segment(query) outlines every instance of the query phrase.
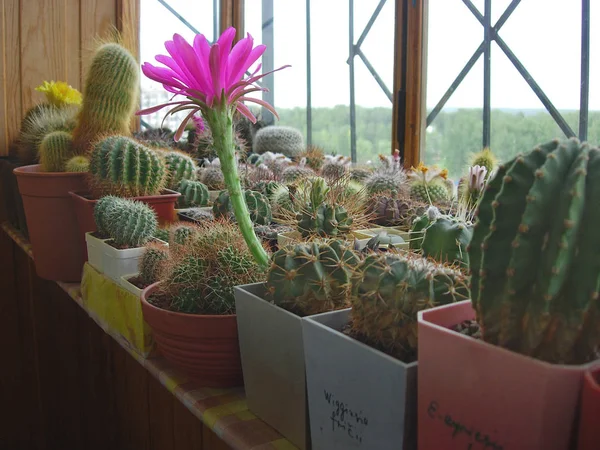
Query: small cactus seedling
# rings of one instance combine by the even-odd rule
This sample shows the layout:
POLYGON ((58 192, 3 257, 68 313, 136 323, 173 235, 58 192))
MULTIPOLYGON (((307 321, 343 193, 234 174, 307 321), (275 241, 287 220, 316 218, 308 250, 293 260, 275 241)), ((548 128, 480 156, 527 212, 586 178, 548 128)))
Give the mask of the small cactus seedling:
POLYGON ((328 241, 303 243, 287 248, 280 249, 273 255, 270 268, 267 276, 267 298, 279 306, 301 316, 310 315, 342 308, 348 306, 352 274, 360 260, 350 247, 342 241, 328 241))
POLYGON ((209 193, 207 186, 198 181, 192 181, 183 179, 176 190, 182 194, 178 199, 178 204, 179 208, 200 207, 208 205, 209 193))
POLYGON ((46 172, 64 172, 67 161, 73 156, 73 141, 70 133, 62 131, 55 131, 45 136, 41 143, 39 150, 41 168, 46 172))

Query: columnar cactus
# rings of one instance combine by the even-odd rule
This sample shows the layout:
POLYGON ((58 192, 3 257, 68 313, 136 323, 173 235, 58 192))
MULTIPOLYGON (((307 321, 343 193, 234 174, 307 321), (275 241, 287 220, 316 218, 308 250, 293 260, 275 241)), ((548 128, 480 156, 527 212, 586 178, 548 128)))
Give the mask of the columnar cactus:
POLYGON ((90 162, 88 157, 83 156, 75 156, 68 160, 65 166, 65 172, 89 172, 89 166, 90 162))
POLYGON ((485 341, 553 363, 582 363, 594 357, 600 345, 600 309, 598 300, 600 281, 600 236, 595 227, 600 218, 600 149, 593 149, 573 138, 565 142, 554 141, 547 143, 500 166, 492 180, 488 182, 478 208, 476 224, 469 251, 472 279, 471 284, 472 300, 485 341))
POLYGON ((73 140, 70 133, 63 131, 55 131, 45 136, 40 145, 39 151, 41 168, 46 172, 64 172, 67 161, 73 156, 73 140))
POLYGON ((111 135, 130 135, 130 121, 133 115, 138 97, 139 83, 139 67, 137 62, 130 52, 116 43, 108 43, 100 46, 94 56, 86 78, 82 107, 78 117, 78 124, 74 131, 74 144, 77 151, 82 154, 88 152, 93 144, 102 136, 111 135))
POLYGON ((267 298, 279 306, 301 316, 310 315, 346 307, 348 306, 352 274, 360 260, 350 247, 342 241, 328 241, 304 243, 278 250, 273 256, 267 278, 267 298))
POLYGON ((305 149, 303 137, 301 132, 295 128, 284 126, 267 126, 259 130, 254 137, 253 142, 253 149, 254 153, 262 154, 267 152, 280 153, 290 158, 297 158, 305 149))
POLYGON ((390 252, 383 254, 375 253, 369 254, 359 266, 352 280, 351 313, 353 334, 365 342, 407 363, 417 359, 417 313, 422 310, 468 298, 468 290, 465 276, 462 272, 408 253, 404 254, 396 254, 390 252))
MULTIPOLYGON (((125 199, 120 199, 112 197, 108 199, 108 204, 101 208, 97 213, 100 218, 100 222, 114 242, 116 248, 135 248, 140 247, 147 243, 152 237, 156 230, 158 224, 155 212, 146 204, 141 202, 125 199)), ((98 229, 100 226, 97 221, 98 229)))
POLYGON ((169 254, 168 249, 164 244, 154 243, 150 243, 145 246, 145 250, 140 259, 138 266, 140 278, 143 284, 147 286, 156 282, 159 281, 159 276, 163 268, 165 262, 168 258, 169 254))
POLYGON ((121 136, 110 136, 96 144, 92 151, 90 161, 90 172, 91 176, 90 183, 94 191, 102 195, 112 194, 127 197, 148 196, 158 194, 164 185, 166 174, 166 166, 164 160, 154 151, 129 138, 121 136))
POLYGON ((182 152, 173 150, 162 153, 167 166, 167 173, 166 186, 170 189, 177 189, 182 180, 194 180, 196 176, 197 167, 193 159, 188 155, 182 152))
POLYGON ((182 194, 178 199, 178 204, 179 208, 200 207, 208 205, 209 193, 207 186, 200 182, 183 179, 176 190, 182 194))
MULTIPOLYGON (((248 190, 244 192, 245 200, 249 211, 252 222, 259 225, 269 225, 272 221, 272 213, 271 206, 267 198, 262 194, 255 191, 248 190)), ((221 191, 218 196, 213 205, 213 212, 216 218, 222 217, 233 218, 233 209, 230 201, 230 197, 228 191, 221 191)))

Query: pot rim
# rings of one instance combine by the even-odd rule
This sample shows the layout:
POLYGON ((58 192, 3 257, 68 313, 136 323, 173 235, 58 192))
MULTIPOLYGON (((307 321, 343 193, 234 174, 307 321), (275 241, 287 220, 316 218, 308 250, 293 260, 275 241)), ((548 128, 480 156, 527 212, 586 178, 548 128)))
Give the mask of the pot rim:
POLYGON ((55 177, 72 178, 88 176, 86 172, 45 172, 41 171, 41 164, 36 164, 32 165, 29 165, 17 167, 12 170, 15 175, 26 177, 37 177, 41 178, 48 177, 55 177))
MULTIPOLYGON (((144 198, 151 198, 155 197, 158 198, 170 196, 175 197, 181 196, 181 193, 170 189, 163 188, 160 193, 156 195, 152 195, 133 197, 121 197, 123 198, 133 200, 138 200, 144 198)), ((86 202, 94 203, 98 201, 98 198, 88 198, 84 195, 91 195, 91 191, 68 191, 69 195, 75 198, 79 198, 86 202)), ((72 173, 78 173, 76 172, 69 172, 72 173)))
POLYGON ((171 311, 160 308, 153 305, 149 303, 146 299, 146 297, 158 288, 158 287, 163 281, 159 281, 148 286, 142 290, 141 299, 143 306, 159 313, 169 315, 173 317, 182 318, 196 318, 201 319, 224 320, 229 320, 236 319, 237 315, 236 314, 220 315, 192 314, 171 311))

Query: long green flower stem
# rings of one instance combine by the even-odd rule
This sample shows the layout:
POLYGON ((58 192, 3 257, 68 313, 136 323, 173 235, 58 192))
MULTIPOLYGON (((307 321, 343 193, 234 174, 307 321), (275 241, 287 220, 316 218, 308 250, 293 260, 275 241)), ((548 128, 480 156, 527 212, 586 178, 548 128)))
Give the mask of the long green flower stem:
POLYGON ((213 144, 219 158, 225 184, 229 193, 230 199, 239 228, 252 254, 259 265, 265 267, 269 265, 269 257, 255 233, 254 229, 242 190, 235 154, 233 139, 233 125, 232 116, 226 109, 221 111, 213 110, 203 113, 213 134, 213 144))

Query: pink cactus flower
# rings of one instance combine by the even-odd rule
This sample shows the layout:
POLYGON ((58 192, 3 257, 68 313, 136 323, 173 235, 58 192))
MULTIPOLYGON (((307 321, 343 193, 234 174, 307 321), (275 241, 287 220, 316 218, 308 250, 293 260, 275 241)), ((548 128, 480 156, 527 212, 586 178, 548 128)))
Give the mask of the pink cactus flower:
POLYGON ((470 191, 480 192, 484 188, 485 184, 485 178, 487 173, 487 169, 483 166, 476 165, 469 168, 469 184, 468 186, 470 191))

